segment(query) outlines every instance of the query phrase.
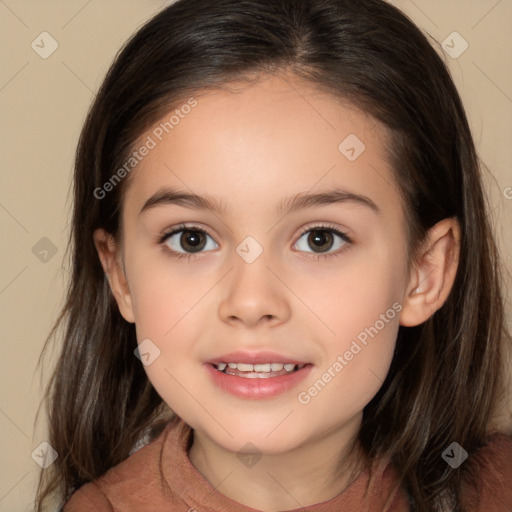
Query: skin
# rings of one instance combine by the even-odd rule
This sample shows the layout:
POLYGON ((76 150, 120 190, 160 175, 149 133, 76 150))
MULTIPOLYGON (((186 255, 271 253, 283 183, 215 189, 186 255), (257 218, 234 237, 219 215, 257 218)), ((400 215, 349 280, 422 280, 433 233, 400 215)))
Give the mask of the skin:
POLYGON ((223 494, 243 504, 264 511, 288 510, 328 500, 343 491, 361 471, 365 459, 355 450, 353 459, 346 457, 360 428, 363 408, 375 396, 389 370, 399 325, 413 326, 424 321, 445 302, 455 277, 460 229, 455 219, 444 219, 429 231, 427 242, 411 269, 407 264, 406 218, 393 174, 385 158, 386 129, 369 116, 318 91, 294 77, 265 75, 257 82, 195 95, 198 104, 143 160, 133 172, 122 206, 122 243, 99 229, 94 234, 97 249, 123 317, 136 325, 138 343, 149 337, 162 353, 145 371, 155 388, 169 406, 195 430, 189 456, 192 464, 223 494), (212 383, 202 365, 207 359, 238 350, 271 350, 312 363, 312 373, 299 387, 277 396, 259 400, 244 400, 222 391, 212 383), (308 389, 349 347, 358 334, 374 324, 396 302, 402 309, 306 406, 298 401, 297 394, 308 389), (320 192, 335 187, 363 195, 374 201, 379 213, 355 201, 317 206, 284 215, 276 210, 281 200, 298 194, 320 192), (174 204, 160 204, 139 213, 147 200, 164 185, 220 199, 230 210, 221 214, 174 204), (184 221, 207 231, 204 249, 190 260, 172 257, 170 248, 186 254, 179 233, 162 244, 157 239, 184 221), (319 250, 301 231, 321 224, 347 232, 354 243, 346 243, 334 233, 330 252, 339 255, 314 259, 319 250), (367 147, 355 161, 349 161, 337 147, 350 134, 355 134, 367 147), (264 250, 254 262, 248 264, 235 250, 247 236, 253 237, 264 250), (236 455, 250 441, 263 457, 253 467, 246 467, 236 455))

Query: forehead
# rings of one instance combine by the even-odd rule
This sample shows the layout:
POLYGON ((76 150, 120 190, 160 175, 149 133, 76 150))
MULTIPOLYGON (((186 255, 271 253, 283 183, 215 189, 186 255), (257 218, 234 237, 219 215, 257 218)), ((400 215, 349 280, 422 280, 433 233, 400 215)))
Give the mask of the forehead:
POLYGON ((141 205, 143 200, 153 193, 158 186, 171 185, 222 198, 226 205, 240 201, 240 205, 271 200, 274 195, 290 195, 317 187, 341 185, 396 202, 398 191, 386 156, 388 137, 385 127, 368 115, 346 102, 320 91, 311 85, 289 76, 268 75, 251 82, 232 82, 220 89, 204 91, 177 104, 140 137, 134 148, 140 147, 150 138, 154 146, 140 162, 133 173, 127 196, 141 205))

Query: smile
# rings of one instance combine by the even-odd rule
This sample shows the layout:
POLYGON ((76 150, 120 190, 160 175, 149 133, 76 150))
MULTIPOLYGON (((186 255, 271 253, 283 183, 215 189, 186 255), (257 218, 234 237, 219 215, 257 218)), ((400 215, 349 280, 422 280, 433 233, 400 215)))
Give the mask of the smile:
POLYGON ((235 363, 231 362, 227 363, 222 362, 213 365, 217 371, 221 372, 227 375, 231 375, 244 378, 253 379, 265 379, 283 376, 297 371, 304 367, 306 364, 283 363, 262 363, 258 364, 240 363, 235 363))
POLYGON ((220 355, 205 362, 203 367, 206 371, 211 383, 216 387, 226 393, 235 397, 245 399, 269 399, 291 392, 301 384, 312 372, 314 365, 303 360, 270 351, 251 352, 243 351, 238 351, 227 354, 220 355))

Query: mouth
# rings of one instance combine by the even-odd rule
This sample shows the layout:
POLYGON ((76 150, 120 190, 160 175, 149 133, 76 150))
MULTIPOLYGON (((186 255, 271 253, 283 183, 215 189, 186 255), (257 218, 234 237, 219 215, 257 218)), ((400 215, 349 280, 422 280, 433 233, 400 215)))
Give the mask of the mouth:
POLYGON ((283 363, 265 363, 253 364, 247 363, 221 362, 212 365, 216 370, 227 375, 231 375, 243 378, 252 379, 265 379, 283 376, 296 372, 303 368, 307 364, 283 363))
POLYGON ((208 373, 212 382, 222 390, 237 397, 252 399, 269 398, 286 393, 294 388, 308 376, 313 368, 313 364, 293 359, 271 352, 261 352, 257 353, 235 352, 206 362, 204 366, 208 373))

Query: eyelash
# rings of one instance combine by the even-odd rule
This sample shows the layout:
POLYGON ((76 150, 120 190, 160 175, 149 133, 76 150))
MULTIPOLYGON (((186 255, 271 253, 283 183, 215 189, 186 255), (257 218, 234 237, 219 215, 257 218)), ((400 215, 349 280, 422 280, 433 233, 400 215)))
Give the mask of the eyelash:
MULTIPOLYGON (((339 236, 346 244, 335 252, 323 254, 308 253, 309 255, 304 257, 316 260, 317 261, 329 257, 339 256, 347 250, 353 243, 352 239, 345 233, 334 227, 326 225, 316 225, 303 229, 300 234, 299 239, 305 234, 311 231, 329 231, 339 236)), ((213 238, 207 231, 197 226, 181 224, 170 231, 163 234, 156 242, 161 245, 174 257, 178 260, 184 258, 189 261, 193 259, 201 253, 177 253, 164 244, 169 238, 175 234, 185 230, 201 232, 213 238)))

